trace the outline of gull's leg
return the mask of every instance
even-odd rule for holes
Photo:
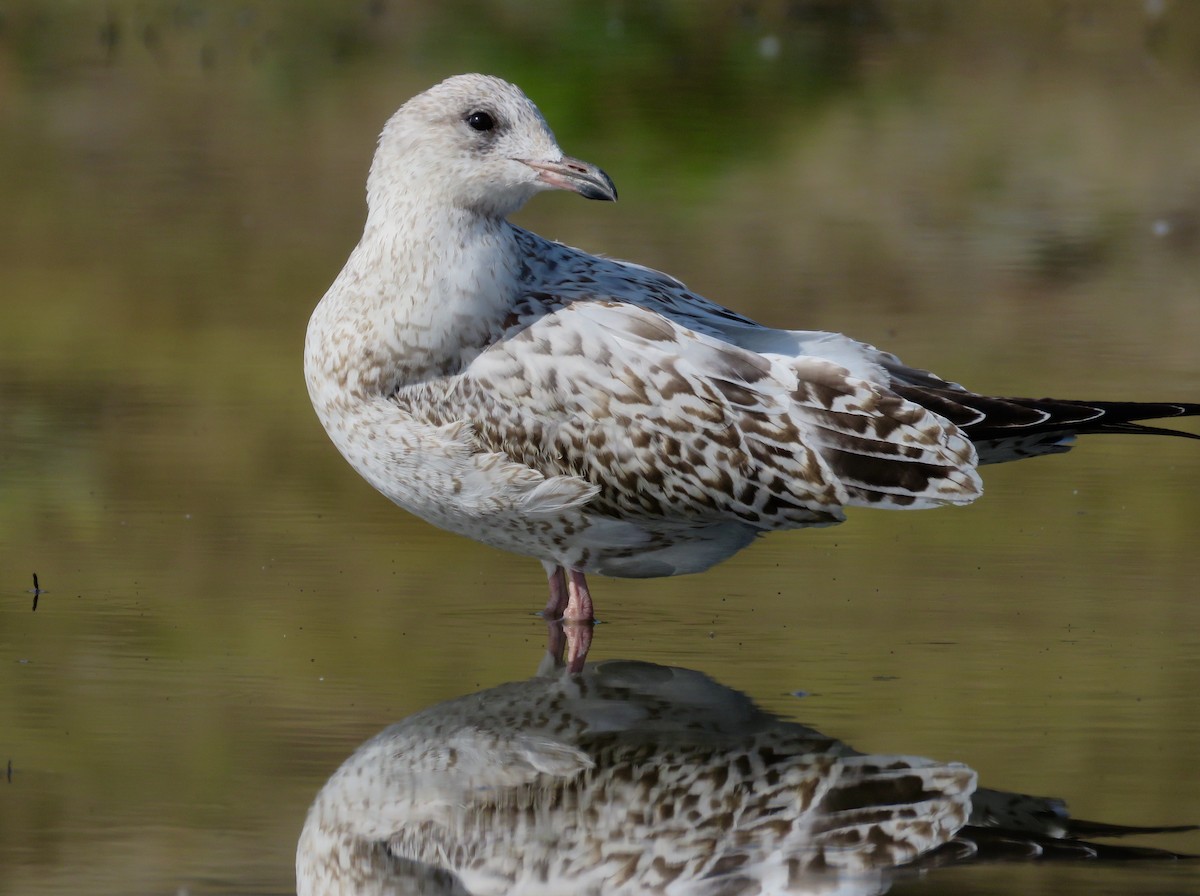
[[[568,622],[560,628],[565,633],[566,641],[566,665],[568,674],[574,675],[582,672],[584,667],[593,636],[593,623]]]
[[[568,674],[576,674],[582,672],[591,643],[595,619],[592,600],[583,571],[569,568],[566,572],[568,599],[567,605],[563,616],[564,630],[566,638],[566,661]]]
[[[556,621],[561,619],[568,606],[569,597],[565,575],[563,567],[542,561],[547,573],[549,589],[549,599],[541,615],[548,621]]]
[[[556,619],[546,619],[547,637],[547,654],[539,666],[538,675],[548,675],[554,670],[561,669],[565,664],[564,657],[567,643],[562,622]]]
[[[595,622],[592,599],[586,581],[584,573],[575,569],[568,569],[567,574],[567,581],[568,601],[563,616],[564,622],[579,623],[591,623]]]
[[[593,604],[584,574],[580,571],[543,562],[547,572],[550,597],[542,615],[547,624],[547,651],[550,668],[565,666],[569,674],[579,674],[583,669],[592,639],[594,619]]]

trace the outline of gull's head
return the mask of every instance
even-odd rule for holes
[[[407,102],[389,119],[381,134],[368,182],[368,203],[371,215],[388,215],[401,208],[449,206],[469,210],[490,217],[503,217],[516,211],[536,192],[547,189],[566,189],[591,199],[616,200],[617,194],[611,179],[598,167],[564,155],[541,113],[517,86],[497,78],[475,74],[451,77]]]

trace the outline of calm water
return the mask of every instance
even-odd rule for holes
[[[336,455],[310,411],[299,364],[306,318],[359,235],[365,171],[380,124],[402,100],[452,72],[483,69],[516,80],[539,103],[567,151],[605,167],[622,192],[615,207],[546,195],[522,212],[521,223],[566,242],[669,270],[703,293],[771,323],[845,331],[978,389],[1094,398],[1197,399],[1200,395],[1200,9],[1184,4],[995,7],[888,3],[718,14],[567,5],[535,16],[498,2],[458,9],[412,5],[39,4],[0,3],[0,766],[0,893],[279,893],[293,888],[292,863],[304,812],[322,783],[367,736],[430,704],[532,675],[544,652],[541,566],[435,531],[379,499]],[[1200,823],[1200,553],[1200,450],[1189,441],[1093,437],[1072,454],[986,471],[987,496],[974,507],[919,514],[859,513],[839,529],[777,535],[701,578],[593,584],[601,617],[592,654],[692,668],[860,749],[967,762],[992,787],[1065,797],[1077,816],[1122,824]],[[993,865],[935,872],[894,892],[1200,893],[1200,865]],[[1200,835],[1183,833],[1139,842],[1200,853]],[[46,592],[30,613],[34,571]]]

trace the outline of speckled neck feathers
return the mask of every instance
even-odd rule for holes
[[[314,400],[335,401],[349,388],[363,398],[388,395],[400,386],[458,372],[471,357],[484,347],[508,313],[516,287],[512,231],[508,223],[459,209],[414,206],[395,209],[404,216],[371,225],[309,322],[307,365]]]

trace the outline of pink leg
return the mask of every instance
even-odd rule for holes
[[[593,625],[589,623],[577,623],[569,622],[562,627],[566,637],[566,660],[568,673],[573,675],[582,673],[593,637]]]
[[[564,656],[567,642],[565,636],[564,627],[560,621],[546,619],[547,631],[547,652],[552,662],[554,668],[560,668],[564,666]]]
[[[575,569],[569,569],[567,573],[568,585],[567,583],[568,600],[563,618],[565,622],[578,623],[593,623],[595,619],[592,600],[586,581],[584,573]]]
[[[548,621],[556,621],[561,619],[568,606],[569,600],[564,571],[561,566],[552,566],[544,564],[547,568],[548,581],[550,596],[542,615]]]
[[[557,666],[566,665],[569,674],[579,674],[584,667],[593,636],[594,614],[593,604],[584,574],[580,571],[546,564],[550,596],[542,615],[546,621],[548,630],[547,650]]]

